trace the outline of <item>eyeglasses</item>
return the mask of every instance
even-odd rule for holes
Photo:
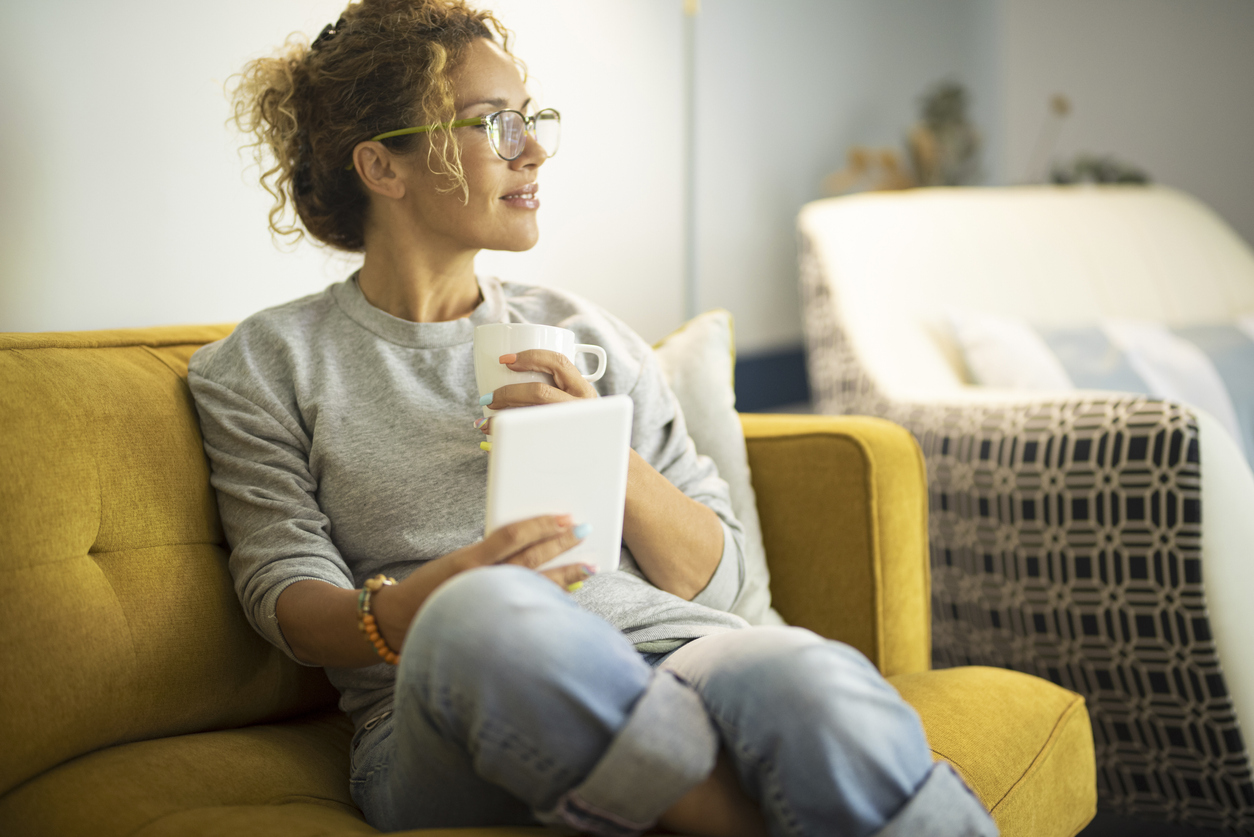
[[[529,117],[516,110],[506,109],[475,117],[443,123],[394,130],[371,137],[369,141],[378,141],[394,137],[425,132],[441,127],[454,128],[484,125],[493,152],[504,161],[516,160],[524,152],[527,135],[536,140],[548,157],[554,156],[558,149],[560,138],[561,116],[557,109],[544,109]]]

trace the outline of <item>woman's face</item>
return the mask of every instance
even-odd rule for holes
[[[460,144],[461,160],[469,191],[468,201],[463,202],[463,191],[459,188],[449,191],[450,178],[431,172],[425,143],[406,159],[406,207],[414,223],[453,249],[483,249],[521,251],[532,248],[538,240],[537,211],[540,204],[536,194],[538,169],[546,160],[545,152],[535,140],[528,136],[523,152],[513,161],[504,161],[494,153],[484,125],[454,128],[454,135]],[[530,101],[518,69],[500,47],[488,39],[476,39],[469,48],[461,65],[451,74],[457,110],[455,120],[484,115],[503,109],[514,109],[529,115]],[[439,162],[433,154],[431,164]]]

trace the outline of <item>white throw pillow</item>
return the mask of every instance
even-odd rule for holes
[[[732,610],[752,624],[781,625],[785,622],[770,606],[769,578],[742,428],[736,411],[733,385],[734,345],[731,313],[724,310],[714,310],[695,317],[655,346],[655,354],[665,378],[677,397],[691,437],[698,452],[713,459],[720,475],[729,485],[732,506],[745,531],[745,580],[742,592]]]
[[[1073,385],[1065,369],[1038,333],[1022,319],[974,311],[952,309],[947,312],[955,339],[961,350],[971,377],[976,384],[1001,388],[1038,390],[1071,390]]]

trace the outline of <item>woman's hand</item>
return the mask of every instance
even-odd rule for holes
[[[570,515],[547,515],[520,521],[498,528],[482,540],[452,553],[447,557],[459,566],[458,572],[478,567],[499,564],[513,564],[533,569],[541,566],[577,545],[588,533],[575,526]],[[563,588],[587,577],[596,569],[587,564],[573,564],[541,572]]]
[[[553,375],[554,385],[532,382],[505,385],[494,391],[492,401],[486,406],[494,410],[558,403],[582,398],[597,398],[597,392],[571,360],[561,353],[548,350],[535,349],[500,356],[500,361],[513,371],[526,372],[540,372]],[[490,433],[490,420],[481,423],[480,430],[485,433]]]
[[[483,539],[430,562],[393,587],[386,587],[373,595],[373,610],[382,635],[394,651],[400,653],[411,621],[421,605],[440,583],[460,573],[480,567],[507,564],[535,569],[579,544],[588,533],[575,526],[570,515],[545,515],[516,522],[499,528]],[[572,564],[541,571],[543,575],[568,592],[573,592],[596,568],[585,564]]]
[[[573,526],[569,516],[543,516],[503,526],[483,540],[426,563],[396,585],[386,586],[372,595],[372,611],[384,639],[399,654],[413,616],[439,585],[453,576],[476,567],[508,563],[534,569],[578,544],[587,533]],[[276,614],[282,631],[298,659],[309,664],[350,668],[378,664],[379,657],[357,626],[357,590],[344,589],[320,580],[305,579],[286,586],[276,602]],[[580,563],[542,571],[543,575],[570,593],[596,569]]]

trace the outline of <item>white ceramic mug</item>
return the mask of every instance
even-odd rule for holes
[[[559,327],[537,324],[515,323],[496,323],[477,326],[474,332],[473,353],[478,392],[483,396],[505,385],[529,382],[539,382],[554,385],[554,378],[548,373],[513,371],[499,361],[500,356],[535,349],[548,350],[562,354],[573,362],[577,353],[590,353],[597,356],[598,364],[595,371],[582,376],[591,383],[600,380],[607,367],[607,357],[603,348],[593,345],[575,343],[575,332]],[[492,416],[496,411],[483,407],[484,416]]]

